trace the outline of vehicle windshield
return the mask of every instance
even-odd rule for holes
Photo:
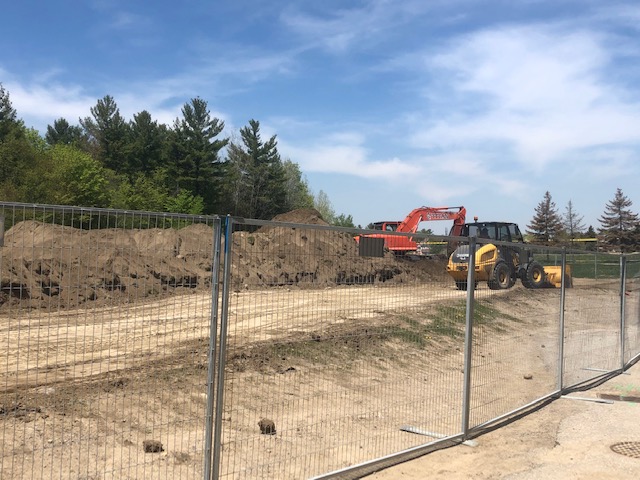
[[[495,240],[496,236],[495,225],[477,224],[468,225],[468,230],[465,236],[468,236]]]

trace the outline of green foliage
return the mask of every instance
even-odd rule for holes
[[[50,154],[53,160],[53,170],[50,176],[51,185],[50,196],[52,203],[80,206],[109,207],[109,193],[107,189],[107,175],[103,167],[89,155],[72,146],[64,145],[56,145],[51,150]]]
[[[640,224],[637,214],[631,211],[632,201],[623,194],[622,190],[618,187],[613,200],[609,201],[605,207],[605,213],[598,219],[602,226],[600,232],[604,237],[605,243],[611,248],[618,249],[623,252],[628,252],[640,250],[640,234],[639,230]]]
[[[327,194],[322,190],[320,190],[314,200],[314,207],[321,215],[324,220],[329,224],[333,224],[335,217],[335,212],[333,208],[332,204]]]
[[[352,215],[350,215],[340,214],[333,219],[332,225],[344,227],[349,227],[354,228],[355,226],[353,222],[353,220]]]
[[[53,126],[48,124],[45,136],[45,142],[51,146],[58,144],[69,145],[74,145],[79,147],[86,146],[86,138],[80,126],[71,126],[66,119],[60,118],[55,120]]]
[[[194,214],[192,215],[202,214],[204,210],[204,202],[202,197],[193,194],[187,190],[182,190],[176,197],[172,197],[168,199],[165,205],[167,211],[175,213]]]
[[[284,171],[286,191],[286,203],[291,209],[308,208],[313,208],[314,204],[314,199],[307,182],[302,173],[298,164],[288,159],[282,162]]]
[[[86,117],[80,122],[88,139],[87,143],[89,152],[105,167],[113,170],[119,173],[127,169],[124,163],[128,132],[128,125],[122,117],[115,101],[111,96],[108,95],[97,101],[95,106],[90,109],[92,117]]]
[[[164,211],[169,200],[169,196],[168,191],[165,185],[166,175],[164,171],[160,169],[149,176],[139,173],[130,179],[124,175],[118,176],[112,180],[113,188],[111,207],[115,208],[148,211]]]
[[[228,138],[220,139],[215,138],[224,130],[224,123],[216,118],[212,118],[208,109],[207,102],[199,98],[195,98],[183,106],[182,111],[183,118],[175,120],[173,130],[170,136],[170,174],[175,180],[175,190],[178,195],[181,190],[188,190],[203,199],[206,213],[212,213],[222,204],[221,189],[224,168],[219,157],[220,150],[228,144]]]
[[[300,184],[300,175],[296,176],[296,169],[291,165],[284,166],[277,148],[277,141],[275,135],[265,142],[261,139],[259,122],[252,119],[249,124],[240,130],[242,144],[233,141],[229,146],[227,154],[228,163],[227,167],[229,183],[227,192],[230,200],[228,209],[235,214],[249,218],[264,219],[269,219],[276,215],[291,210],[290,195],[299,197],[305,193]],[[287,192],[288,185],[298,186],[298,191]]]
[[[78,125],[72,125],[62,116],[48,126],[44,138],[35,130],[25,128],[10,100],[9,94],[0,83],[0,199],[9,201],[107,207],[134,210],[191,213],[231,213],[251,218],[266,219],[293,209],[317,206],[326,222],[353,227],[352,215],[343,214],[336,216],[328,196],[322,190],[315,199],[299,166],[289,159],[282,161],[277,146],[276,134],[265,141],[260,136],[260,122],[252,119],[240,132],[239,140],[229,144],[228,138],[220,138],[225,123],[211,116],[206,101],[196,97],[183,105],[181,116],[169,127],[154,120],[146,110],[135,114],[130,122],[123,118],[113,97],[107,95],[98,100]],[[220,157],[226,146],[226,157]]]
[[[130,177],[140,173],[145,174],[151,174],[155,169],[160,167],[166,163],[166,146],[168,134],[165,128],[158,125],[157,121],[153,121],[150,112],[144,111],[134,115],[133,121],[129,123],[130,136],[126,148],[126,172]]]
[[[539,203],[535,210],[535,214],[531,222],[527,227],[526,233],[530,234],[533,238],[534,243],[542,245],[548,245],[557,244],[562,238],[563,227],[562,220],[558,213],[555,203],[552,200],[550,193],[546,191],[543,200]]]

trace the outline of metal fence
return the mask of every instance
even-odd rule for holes
[[[486,428],[529,407],[629,366],[640,354],[640,262],[637,257],[531,247],[534,257],[545,265],[559,265],[572,272],[561,288],[527,289],[519,283],[509,290],[492,290],[482,281],[476,289],[459,290],[446,272],[445,252],[418,260],[365,251],[352,238],[363,231],[327,226],[311,215],[289,217],[290,223],[226,218],[0,203],[0,352],[0,478],[217,478],[355,478],[388,464],[469,439]],[[415,234],[412,239],[445,243],[448,238]]]

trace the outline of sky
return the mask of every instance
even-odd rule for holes
[[[171,125],[185,103],[197,96],[207,101],[211,114],[225,122],[224,136],[233,137],[252,119],[259,120],[263,139],[276,134],[281,157],[298,163],[313,193],[326,192],[336,213],[351,214],[356,225],[383,220],[401,220],[419,206],[465,206],[468,219],[515,221],[525,230],[547,190],[561,215],[565,214],[569,201],[586,226],[600,227],[598,220],[619,187],[633,203],[631,210],[640,212],[640,2],[634,1],[546,0],[497,1],[453,0],[274,0],[164,1],[101,0],[45,2],[25,0],[3,4],[0,79],[21,119],[42,133],[60,116],[76,125],[104,95],[112,95],[126,120],[145,109],[159,122]],[[451,227],[447,221],[421,224],[439,234]]]

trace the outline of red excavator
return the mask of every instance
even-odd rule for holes
[[[463,206],[457,207],[428,207],[424,206],[415,209],[407,215],[403,221],[386,221],[373,223],[374,229],[389,232],[416,233],[420,222],[427,221],[453,220],[453,226],[448,235],[459,237],[466,219],[466,210]],[[414,254],[420,254],[418,245],[411,237],[390,235],[386,233],[362,235],[368,238],[382,238],[387,249],[397,255]],[[359,241],[358,236],[355,241]]]

